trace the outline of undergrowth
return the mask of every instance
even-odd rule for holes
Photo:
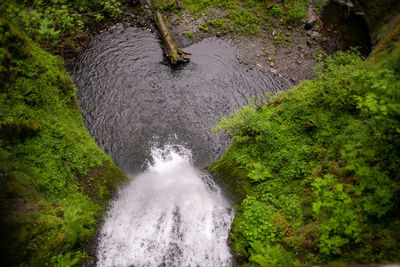
[[[121,10],[119,9],[120,3],[115,0],[84,0],[80,1],[74,0],[34,0],[30,1],[16,0],[5,0],[0,3],[0,9],[4,17],[10,17],[19,18],[14,21],[20,29],[34,41],[40,44],[41,47],[54,54],[63,55],[77,50],[83,40],[88,38],[89,33],[88,28],[108,19],[116,18],[121,14]]]
[[[42,43],[45,39],[56,40],[71,26],[64,25],[62,21],[70,21],[76,28],[77,19],[64,4],[69,7],[79,4],[83,8],[92,2],[62,1],[34,1],[26,8],[6,2],[1,3],[0,32],[0,175],[0,201],[2,205],[0,213],[1,239],[0,245],[2,265],[47,266],[45,265],[70,266],[86,256],[81,252],[84,242],[93,235],[97,225],[97,220],[102,214],[105,204],[118,182],[124,180],[125,176],[97,146],[92,139],[82,121],[75,96],[76,90],[69,76],[64,69],[62,59],[46,52],[27,36],[33,36],[36,41]],[[53,5],[58,6],[57,10],[51,9]]]
[[[351,263],[396,262],[400,261],[400,215],[398,211],[400,187],[400,100],[400,56],[398,43],[380,64],[368,64],[361,60],[357,54],[338,53],[319,66],[317,79],[303,83],[296,88],[276,96],[265,106],[247,106],[228,118],[222,118],[216,129],[228,133],[233,139],[233,144],[220,160],[209,167],[211,171],[236,187],[247,186],[245,192],[239,192],[237,211],[230,236],[232,248],[239,260],[258,265],[286,265],[343,262]]]
[[[205,22],[200,27],[201,30],[210,29],[223,34],[233,32],[239,35],[259,35],[260,31],[260,27],[269,26],[291,25],[298,26],[308,15],[308,11],[309,0],[287,0],[278,2],[271,6],[268,1],[256,0],[180,0],[181,5],[195,17],[203,13],[208,13],[214,18]],[[153,6],[157,9],[165,10],[167,9],[179,12],[174,5],[169,5],[167,0],[153,0]],[[216,8],[221,11],[214,14]]]

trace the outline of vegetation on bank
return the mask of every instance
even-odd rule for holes
[[[81,1],[73,0],[40,0],[26,1],[20,0],[16,1],[12,0],[4,0],[0,5],[3,17],[10,18],[14,18],[14,22],[22,32],[28,36],[46,50],[54,54],[60,55],[64,55],[75,51],[82,47],[81,43],[87,41],[89,34],[89,28],[98,26],[100,22],[103,22],[112,18],[116,18],[121,14],[121,10],[119,9],[120,3],[115,0],[85,0]]]
[[[400,262],[400,214],[398,209],[400,202],[400,44],[398,32],[399,22],[388,39],[366,63],[355,53],[346,54],[341,52],[328,59],[318,67],[318,77],[311,81],[305,81],[295,88],[272,98],[268,105],[246,106],[236,114],[222,119],[216,129],[228,133],[233,139],[233,143],[220,160],[209,166],[210,171],[231,185],[233,194],[237,202],[237,214],[233,222],[230,240],[235,256],[241,261],[259,265],[282,265],[345,262],[349,263]]]
[[[272,25],[279,27],[287,25],[295,26],[300,24],[308,15],[309,0],[295,0],[275,1],[253,0],[180,0],[181,5],[195,17],[199,17],[203,13],[207,13],[209,17],[214,18],[204,22],[198,29],[208,32],[212,30],[224,34],[229,32],[233,32],[239,35],[260,35],[260,26],[268,29],[272,29]],[[175,4],[171,4],[176,1],[153,0],[153,4],[156,9],[167,10],[171,10],[174,12],[179,12]],[[317,8],[322,6],[326,2],[325,0],[315,1]]]
[[[6,1],[0,4],[0,137],[0,194],[1,210],[0,214],[1,238],[0,246],[2,263],[7,266],[23,265],[30,266],[44,266],[48,265],[67,266],[73,265],[86,256],[82,251],[85,241],[94,234],[98,220],[104,211],[105,202],[109,199],[118,182],[123,181],[126,177],[105,154],[96,145],[87,131],[82,121],[75,96],[76,90],[69,76],[64,69],[62,59],[43,50],[39,45],[52,50],[72,40],[77,33],[84,30],[85,15],[91,14],[104,14],[99,9],[107,10],[114,5],[115,1],[71,1]]]
[[[268,105],[244,107],[237,115],[221,121],[218,129],[228,132],[234,138],[234,143],[223,157],[209,169],[230,183],[235,197],[238,201],[237,214],[232,227],[231,244],[236,256],[246,262],[259,265],[336,262],[384,262],[399,261],[400,241],[399,201],[400,63],[399,24],[389,35],[391,42],[385,43],[373,53],[374,63],[364,63],[358,56],[339,53],[320,66],[318,79],[304,83],[289,92],[275,97]],[[66,266],[73,265],[86,256],[82,251],[88,238],[92,236],[104,209],[104,204],[119,181],[126,177],[94,143],[82,122],[75,97],[76,90],[64,69],[62,59],[47,52],[62,54],[75,51],[88,33],[87,28],[119,14],[118,2],[111,0],[51,0],[15,1],[7,0],[0,3],[0,194],[1,257],[3,265],[18,265],[40,266],[53,265]],[[260,25],[281,20],[284,24],[295,25],[304,18],[308,0],[288,0],[268,8],[265,1],[255,0],[199,1],[181,0],[183,6],[196,16],[202,12],[209,12],[216,7],[224,10],[223,17],[203,23],[204,30],[233,31],[238,34],[257,34]],[[168,8],[165,0],[160,8]]]

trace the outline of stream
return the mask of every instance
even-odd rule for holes
[[[230,201],[225,198],[211,176],[200,170],[220,157],[231,142],[227,136],[212,131],[222,116],[227,116],[252,101],[259,103],[267,100],[265,95],[288,89],[290,84],[278,75],[240,64],[236,58],[236,49],[230,42],[218,39],[206,39],[182,50],[190,54],[191,62],[175,70],[163,62],[162,48],[158,36],[153,33],[132,27],[117,26],[113,30],[99,34],[78,58],[71,75],[78,90],[77,96],[86,126],[97,143],[132,180],[120,190],[110,205],[107,217],[98,235],[97,250],[97,266],[230,266],[234,264],[227,240],[234,214]]]

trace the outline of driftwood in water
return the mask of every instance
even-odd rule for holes
[[[165,54],[169,61],[173,64],[178,64],[188,62],[189,60],[186,54],[178,48],[175,39],[170,30],[167,22],[162,15],[160,11],[156,11],[155,16],[155,20],[160,33],[164,49]]]

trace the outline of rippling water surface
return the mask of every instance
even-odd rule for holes
[[[210,131],[218,122],[221,116],[228,115],[249,102],[252,97],[262,101],[265,94],[288,88],[289,84],[279,76],[256,69],[250,70],[247,66],[239,64],[235,56],[236,50],[228,41],[209,39],[184,49],[192,54],[190,63],[176,70],[163,64],[161,44],[155,34],[134,28],[120,28],[99,35],[78,59],[72,77],[78,89],[78,98],[85,122],[95,140],[132,179],[119,193],[112,203],[104,224],[99,234],[97,250],[98,266],[230,266],[234,263],[227,243],[228,234],[234,214],[231,206],[210,177],[199,170],[218,158],[230,143],[227,137]]]
[[[190,63],[176,70],[162,63],[163,59],[161,44],[156,34],[133,28],[121,28],[100,34],[94,39],[90,47],[81,54],[72,73],[73,80],[78,89],[78,98],[85,122],[92,135],[103,150],[128,174],[144,170],[146,159],[150,159],[152,143],[163,144],[173,142],[191,149],[195,166],[202,168],[219,157],[227,147],[229,140],[222,135],[210,131],[218,122],[221,116],[227,115],[246,104],[251,97],[262,98],[268,92],[274,93],[279,90],[287,89],[290,85],[279,76],[256,69],[251,70],[238,62],[235,56],[236,50],[229,42],[215,39],[206,39],[183,50],[192,54]]]

